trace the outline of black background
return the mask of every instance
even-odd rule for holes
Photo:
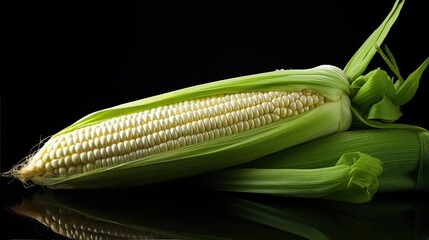
[[[89,113],[126,102],[185,87],[227,78],[281,69],[309,68],[322,64],[331,64],[343,68],[352,55],[383,20],[393,5],[394,1],[305,1],[261,2],[178,2],[115,1],[87,2],[41,1],[21,2],[3,7],[4,17],[2,35],[3,56],[1,88],[1,172],[6,171],[15,163],[26,156],[39,140],[57,132]],[[428,55],[427,20],[428,10],[424,1],[408,0],[385,42],[397,59],[402,75],[406,76],[417,68]],[[402,108],[404,115],[399,121],[428,127],[427,104],[427,91],[429,87],[429,74],[425,72],[415,98]],[[15,217],[2,211],[2,233],[8,238],[33,238],[33,231]],[[23,189],[20,183],[2,179],[2,203],[7,204],[17,199],[21,192],[32,191]],[[379,67],[388,70],[377,55],[370,68]],[[7,227],[22,224],[20,232]]]

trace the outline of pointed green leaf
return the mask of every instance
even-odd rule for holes
[[[403,79],[399,71],[399,69],[393,56],[393,55],[387,47],[385,47],[386,53],[386,55],[379,46],[376,46],[376,48],[378,52],[385,62],[389,67],[391,70],[398,78],[397,82],[395,83],[395,87],[397,84],[401,84],[403,81]]]
[[[404,1],[397,0],[394,5],[392,9],[388,15],[382,23],[370,36],[358,50],[349,61],[344,68],[344,72],[351,83],[360,75],[365,71],[369,63],[377,51],[375,46],[380,46],[382,42],[383,42],[389,31],[399,15],[404,3]]]
[[[418,88],[420,79],[423,73],[428,66],[429,64],[429,57],[419,66],[420,67],[408,76],[408,77],[399,88],[396,93],[396,105],[401,106],[405,104],[412,99],[416,92]]]

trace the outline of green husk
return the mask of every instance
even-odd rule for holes
[[[354,120],[371,127],[379,128],[392,127],[391,124],[387,125],[384,123],[392,123],[400,118],[402,114],[400,108],[410,100],[415,94],[419,85],[419,81],[424,71],[429,66],[429,57],[427,57],[419,67],[404,80],[400,74],[397,63],[393,56],[392,52],[386,47],[386,54],[381,50],[380,46],[397,18],[405,2],[396,0],[392,9],[381,25],[376,29],[352,57],[346,65],[343,70],[350,82],[352,89],[351,97],[352,109]],[[377,52],[379,53],[388,66],[397,77],[398,79],[394,82],[387,72],[379,68],[371,71],[365,75],[362,75],[365,71],[369,63]],[[394,126],[395,128],[408,127],[404,125],[399,124]]]
[[[360,151],[380,160],[383,165],[383,172],[379,178],[379,192],[386,192],[410,191],[412,190],[429,191],[429,132],[417,129],[368,129],[360,130],[348,131],[332,135],[312,141],[269,155],[244,165],[238,166],[232,169],[215,172],[210,174],[210,186],[214,186],[219,189],[224,185],[239,187],[248,182],[257,182],[263,178],[263,175],[259,176],[246,176],[242,171],[266,171],[266,175],[276,171],[295,171],[307,169],[309,171],[334,165],[343,154],[349,152]],[[271,187],[268,183],[266,187]]]
[[[361,203],[371,201],[373,194],[377,191],[378,185],[378,177],[382,171],[382,165],[380,161],[366,154],[358,152],[350,152],[342,155],[334,166],[320,168],[304,169],[278,168],[266,168],[262,167],[254,168],[250,168],[246,166],[240,166],[239,168],[227,169],[207,174],[195,179],[198,183],[211,188],[225,191],[255,193],[291,197],[320,198],[355,203]]]
[[[398,75],[398,79],[395,83],[388,75],[387,72],[378,68],[365,75],[359,76],[356,80],[351,83],[352,91],[352,95],[351,99],[352,105],[352,111],[355,121],[359,121],[371,127],[384,128],[393,126],[390,124],[385,125],[385,123],[392,123],[399,119],[402,115],[400,108],[410,100],[415,94],[417,90],[421,76],[429,64],[429,56],[420,66],[403,81],[398,69],[392,69]],[[388,54],[391,59],[387,59],[384,52],[378,48],[380,54],[385,60],[388,65],[393,68],[395,65],[391,62],[395,62],[392,53],[388,50]],[[398,124],[394,127],[412,127]]]

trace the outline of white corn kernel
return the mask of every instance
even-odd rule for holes
[[[281,91],[259,92],[248,92],[222,95],[191,100],[159,107],[118,117],[59,136],[48,141],[43,153],[34,156],[34,167],[40,171],[46,171],[54,175],[74,174],[89,171],[96,168],[106,167],[128,162],[155,154],[206,141],[246,131],[306,112],[325,103],[326,99],[318,93],[307,90],[288,92]]]

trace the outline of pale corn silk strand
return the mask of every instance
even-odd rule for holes
[[[213,139],[249,130],[306,112],[327,102],[324,96],[316,92],[308,90],[294,91],[247,92],[232,94],[226,94],[210,97],[194,99],[115,118],[52,138],[34,155],[29,157],[28,165],[20,169],[21,177],[26,178],[36,175],[62,176],[83,173],[98,168],[114,166],[148,156]]]
[[[416,191],[429,191],[429,132],[423,131],[418,134],[420,141],[421,145],[420,154],[419,168],[418,169],[417,176]]]

